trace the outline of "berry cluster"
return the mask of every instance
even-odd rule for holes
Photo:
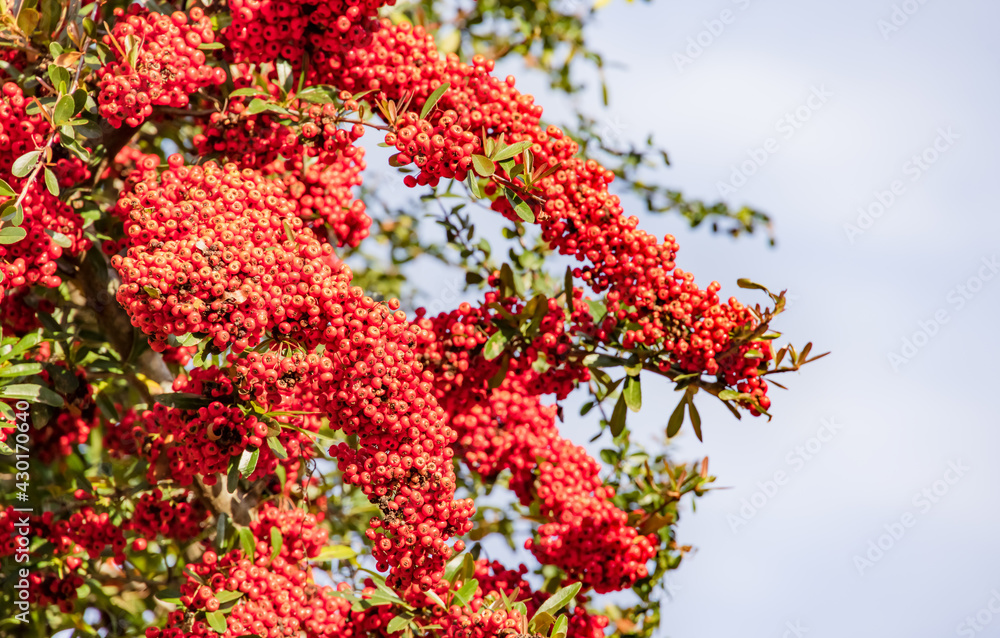
[[[78,596],[77,589],[84,584],[84,577],[75,571],[61,574],[54,570],[47,569],[29,572],[29,589],[32,603],[40,608],[56,604],[62,614],[71,614]]]
[[[55,308],[54,304],[47,299],[31,297],[29,287],[25,287],[8,292],[6,296],[0,298],[0,326],[5,334],[22,336],[42,326],[38,318],[40,313],[51,313]]]
[[[216,400],[208,406],[191,411],[156,404],[153,409],[144,411],[133,429],[133,435],[138,443],[141,456],[149,461],[147,479],[155,484],[159,479],[169,477],[182,486],[189,486],[196,476],[202,476],[205,484],[212,485],[217,481],[215,474],[227,474],[231,457],[240,455],[245,449],[260,449],[260,456],[251,479],[261,478],[273,472],[278,461],[266,446],[260,448],[268,434],[267,424],[252,415],[245,415],[237,408],[226,406]]]
[[[298,68],[307,47],[312,50],[314,56],[321,60],[340,54],[351,47],[367,45],[375,22],[374,17],[381,6],[395,4],[395,0],[231,0],[229,4],[233,22],[221,32],[222,38],[227,45],[227,53],[236,62],[271,62],[280,56]]]
[[[115,562],[120,565],[124,563],[126,542],[122,529],[111,521],[107,512],[98,512],[88,506],[70,515],[66,529],[65,534],[73,542],[84,549],[91,559],[97,559],[106,548],[110,547]]]
[[[64,255],[76,256],[89,249],[90,243],[83,235],[83,221],[77,213],[47,190],[41,178],[33,179],[29,185],[26,178],[13,177],[11,170],[14,161],[28,152],[43,148],[52,132],[49,123],[39,111],[30,116],[26,111],[29,104],[20,87],[10,81],[2,85],[0,100],[0,179],[7,181],[16,192],[26,191],[21,201],[24,217],[21,227],[28,233],[25,238],[13,244],[0,244],[0,295],[6,290],[37,283],[50,288],[57,287],[62,281],[56,273],[58,259]],[[89,176],[89,172],[80,160],[63,158],[57,162],[56,171],[60,170],[63,179]]]
[[[453,501],[455,482],[450,459],[455,435],[430,392],[433,375],[416,362],[411,347],[421,329],[408,324],[396,301],[388,308],[365,296],[359,287],[350,286],[351,271],[335,265],[330,244],[322,243],[302,223],[279,183],[265,180],[259,172],[230,165],[185,166],[173,155],[159,182],[141,182],[118,205],[131,212],[125,227],[131,243],[125,257],[111,259],[124,281],[117,295],[137,326],[150,336],[153,349],[164,350],[169,334],[206,334],[218,349],[230,348],[240,398],[254,398],[264,405],[278,405],[297,390],[311,394],[334,428],[359,437],[358,450],[344,444],[330,450],[339,460],[345,483],[358,486],[381,510],[386,519],[374,519],[369,533],[375,541],[375,557],[381,569],[393,568],[392,582],[405,587],[438,588],[445,560],[452,554],[445,541],[471,529],[472,501]],[[221,471],[225,460],[217,445],[193,446],[191,436],[204,436],[206,420],[229,420],[236,449],[253,444],[247,418],[220,403],[197,419],[161,406],[144,416],[145,448],[151,455],[151,471],[155,476],[155,455],[169,443],[186,436],[185,445],[170,447],[170,471],[183,476]],[[294,339],[308,350],[291,356],[246,351],[265,338]],[[273,457],[263,450],[256,472],[273,471]]]
[[[469,156],[481,148],[480,138],[504,136],[509,143],[530,141],[535,166],[553,168],[553,172],[537,181],[528,200],[541,226],[543,238],[559,252],[589,263],[573,271],[596,292],[607,292],[608,312],[602,330],[609,336],[618,325],[638,324],[625,332],[624,347],[658,348],[675,356],[663,366],[676,365],[686,372],[731,373],[742,379],[747,368],[757,369],[760,360],[743,357],[753,346],[732,357],[731,330],[756,324],[754,316],[736,302],[720,303],[715,282],[705,292],[697,288],[688,274],[674,270],[677,243],[671,235],[662,241],[637,228],[638,218],[624,216],[619,198],[607,190],[615,175],[593,160],[577,159],[578,145],[555,126],[540,127],[541,109],[530,96],[516,91],[512,77],[501,80],[490,75],[494,63],[477,55],[470,64],[461,63],[456,55],[441,56],[425,29],[382,21],[370,45],[350,50],[318,71],[341,90],[375,90],[379,98],[409,101],[418,109],[441,84],[450,84],[426,120],[408,111],[399,118],[385,140],[399,149],[398,164],[415,163],[421,172],[404,180],[410,186],[436,184],[442,178],[465,179],[471,161]],[[511,220],[519,219],[507,197],[495,198],[491,206]],[[497,176],[520,184],[498,165]]]
[[[560,566],[569,577],[603,592],[627,588],[647,575],[645,563],[655,555],[655,536],[642,536],[628,522],[628,514],[611,503],[612,489],[603,487],[599,474],[601,466],[584,451],[560,436],[555,422],[557,407],[541,405],[540,396],[551,392],[563,399],[576,381],[589,378],[585,366],[559,365],[569,345],[564,329],[564,310],[553,301],[539,310],[538,334],[521,346],[519,355],[510,361],[500,387],[490,390],[487,381],[502,364],[483,360],[482,348],[488,336],[478,327],[503,321],[499,316],[491,317],[491,305],[497,303],[513,314],[520,313],[521,305],[513,299],[501,299],[490,291],[480,309],[464,303],[455,311],[417,322],[426,331],[419,351],[423,361],[435,372],[435,391],[459,435],[458,448],[469,467],[490,478],[507,469],[511,472],[510,486],[525,506],[535,504],[547,522],[539,527],[537,537],[526,544],[542,563]],[[553,362],[547,369],[531,365],[537,361]]]
[[[222,84],[226,79],[225,70],[206,65],[206,56],[198,45],[215,42],[210,18],[198,7],[191,9],[190,16],[177,10],[170,15],[149,13],[138,4],[132,4],[127,13],[121,8],[115,9],[116,22],[110,34],[104,37],[104,43],[111,48],[114,59],[99,69],[99,114],[117,129],[122,126],[137,127],[152,114],[154,106],[186,107],[190,100],[189,95],[204,87]]]
[[[253,561],[245,556],[242,550],[233,550],[221,556],[212,551],[205,552],[199,562],[188,564],[186,581],[181,585],[181,600],[185,607],[169,614],[165,629],[151,628],[146,630],[146,638],[179,638],[219,636],[203,619],[189,620],[191,614],[200,611],[213,612],[218,610],[223,600],[232,600],[234,592],[239,596],[231,610],[227,612],[225,638],[233,638],[249,634],[261,636],[306,636],[310,638],[344,635],[351,606],[347,600],[331,595],[329,586],[320,587],[314,584],[305,566],[280,555],[271,560],[270,535],[262,539],[258,534]],[[296,528],[281,528],[283,545],[295,545],[298,538]],[[272,525],[258,525],[255,531],[269,531]]]
[[[134,512],[127,526],[148,540],[153,540],[159,535],[179,541],[185,542],[195,537],[201,532],[202,524],[208,517],[208,513],[204,506],[198,501],[191,502],[190,493],[185,491],[170,499],[165,499],[159,487],[154,490],[143,494],[136,503]]]
[[[363,126],[355,124],[348,128],[339,128],[340,117],[337,107],[331,103],[320,105],[293,100],[290,106],[296,117],[295,125],[279,124],[278,115],[266,111],[252,114],[247,111],[246,98],[239,97],[230,102],[226,111],[211,114],[203,131],[192,140],[200,155],[215,153],[243,168],[259,169],[268,174],[283,175],[282,182],[298,216],[308,225],[321,234],[324,226],[331,230],[339,246],[356,246],[367,236],[371,220],[365,213],[365,203],[355,198],[351,188],[361,185],[361,172],[365,169],[364,149],[354,143],[363,135]],[[349,102],[349,95],[341,95]]]
[[[284,540],[278,555],[293,564],[308,558],[315,558],[329,539],[328,532],[323,528],[318,526],[319,518],[298,508],[284,509],[266,502],[258,511],[258,519],[250,523],[250,528],[255,537],[261,539],[271,539],[271,528],[277,528]]]

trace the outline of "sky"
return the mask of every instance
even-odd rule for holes
[[[771,390],[773,419],[735,419],[719,406],[701,400],[704,444],[686,429],[672,447],[677,459],[708,458],[719,489],[682,514],[678,540],[698,548],[669,578],[672,599],[664,603],[662,637],[691,638],[1000,636],[1000,467],[992,461],[999,442],[994,394],[998,380],[996,318],[1000,305],[1000,224],[996,203],[1000,41],[994,35],[1000,4],[965,0],[802,2],[774,0],[676,0],[646,4],[615,0],[602,10],[588,37],[616,66],[609,74],[612,104],[602,114],[592,93],[580,100],[624,138],[641,142],[649,131],[669,150],[672,164],[662,181],[694,197],[751,205],[772,215],[778,244],[770,249],[761,236],[733,239],[685,229],[677,217],[643,215],[637,201],[625,204],[648,232],[676,234],[681,246],[677,266],[695,273],[702,286],[718,279],[726,296],[756,299],[734,283],[743,276],[790,294],[788,309],[774,324],[790,342],[833,354],[782,381],[790,390]],[[631,421],[640,437],[656,441],[676,400],[666,391],[644,391],[644,412]],[[591,433],[583,419],[565,425],[565,435],[583,442]]]

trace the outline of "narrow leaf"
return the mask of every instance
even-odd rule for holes
[[[568,604],[576,595],[582,587],[582,583],[578,582],[562,588],[556,592],[539,607],[535,615],[537,616],[543,613],[548,613],[554,616],[556,612]]]
[[[252,532],[249,528],[243,528],[239,530],[239,537],[242,549],[246,558],[252,562],[255,562],[255,550],[256,542]]]
[[[516,156],[533,145],[533,141],[522,141],[505,147],[497,151],[492,158],[495,161],[505,160]]]
[[[669,418],[666,433],[667,437],[671,438],[679,432],[684,422],[684,407],[687,402],[687,396],[685,395],[679,403]]]
[[[342,560],[354,558],[358,555],[351,547],[343,545],[335,545],[333,546],[327,546],[321,549],[320,553],[316,556],[315,561],[324,562],[334,560]]]
[[[46,167],[43,172],[45,185],[52,195],[58,197],[59,195],[59,187],[58,180],[55,175],[50,169]]]
[[[425,120],[427,116],[444,93],[451,87],[449,81],[442,84],[428,97],[421,110],[420,118]]]
[[[624,430],[626,421],[627,406],[623,392],[619,398],[613,410],[610,422],[611,434],[616,437],[620,435]]]
[[[455,602],[459,603],[463,607],[467,606],[475,594],[478,588],[478,580],[472,579],[463,583],[462,587],[455,592]]]
[[[55,407],[62,407],[64,403],[63,397],[46,387],[35,384],[15,384],[0,387],[0,398],[8,399],[23,400],[31,402],[38,402]]]
[[[689,403],[688,406],[689,415],[696,435],[699,441],[703,441],[700,415],[692,399]]]
[[[623,394],[627,407],[634,412],[639,412],[641,407],[642,400],[640,378],[637,376],[628,376],[623,390]]]
[[[272,549],[270,560],[272,563],[281,551],[283,544],[283,537],[278,527],[272,527],[270,533],[270,542]]]
[[[0,368],[0,377],[11,377],[28,376],[38,374],[42,371],[42,367],[40,363],[20,363],[8,367]]]

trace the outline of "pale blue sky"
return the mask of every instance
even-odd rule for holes
[[[693,196],[715,199],[720,181],[772,137],[766,162],[729,199],[765,209],[775,218],[779,247],[768,250],[761,239],[730,240],[681,229],[676,219],[642,217],[646,230],[676,233],[682,243],[677,265],[744,297],[734,280],[745,276],[795,295],[777,327],[798,345],[809,339],[834,354],[790,379],[791,392],[773,390],[775,420],[738,421],[703,400],[705,443],[684,435],[677,446],[680,458],[708,454],[719,484],[733,488],[707,496],[681,521],[680,540],[699,549],[672,577],[676,597],[663,608],[664,636],[679,638],[794,637],[796,624],[811,638],[898,636],[1000,636],[1000,615],[986,610],[1000,584],[1000,469],[993,460],[999,441],[995,403],[1000,278],[982,261],[1000,257],[1000,227],[996,203],[1000,45],[994,33],[1000,5],[979,1],[894,3],[913,12],[897,31],[880,30],[879,21],[893,19],[894,2],[805,3],[788,0],[675,0],[647,5],[612,2],[592,32],[594,43],[626,67],[610,72],[613,101],[609,117],[638,142],[651,129],[672,154],[668,181]],[[767,480],[783,470],[787,480],[747,523],[734,530],[732,520]],[[642,421],[650,436],[661,431],[674,398],[649,392]],[[898,182],[892,204],[859,235],[844,230]],[[878,560],[862,570],[856,563],[887,526],[904,532]],[[728,20],[698,56],[679,69],[677,58],[710,22]],[[893,367],[888,358],[922,330],[933,333],[907,362]],[[804,122],[797,130],[777,121],[796,109]],[[840,428],[815,440],[825,418]],[[812,447],[807,461],[796,452],[796,446]],[[984,625],[962,624],[979,612]],[[969,467],[960,474],[948,469],[951,463]],[[936,332],[929,319],[946,319]],[[826,96],[807,102],[815,88]],[[927,487],[936,503],[919,494]]]

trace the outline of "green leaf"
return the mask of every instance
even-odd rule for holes
[[[397,615],[390,620],[386,627],[386,631],[390,634],[396,633],[403,629],[410,622],[410,618],[402,615]]]
[[[481,190],[475,171],[468,171],[467,175],[466,182],[472,194],[475,199],[482,199],[484,195]]]
[[[153,397],[156,402],[168,407],[186,410],[196,410],[202,407],[206,407],[212,402],[207,398],[199,394],[185,393],[163,393]]]
[[[495,172],[495,166],[494,162],[484,155],[474,154],[472,157],[472,162],[475,172],[482,177],[491,177]]]
[[[735,400],[739,399],[742,394],[736,391],[727,389],[722,391],[717,395],[719,399],[724,401]]]
[[[22,240],[28,235],[25,229],[15,226],[6,226],[0,229],[0,244],[12,244]]]
[[[209,50],[220,49],[224,48],[224,44],[220,42],[204,42],[198,45],[198,49],[205,50]]]
[[[444,602],[442,598],[436,592],[432,590],[428,590],[425,594],[436,604],[446,611],[448,610],[448,606]]]
[[[337,98],[337,91],[332,87],[316,85],[308,87],[295,94],[295,97],[303,101],[320,104],[331,103],[335,102]]]
[[[444,575],[444,579],[453,584],[457,579],[460,571],[465,560],[466,554],[456,554],[445,564]]]
[[[50,229],[46,229],[45,231],[50,237],[53,243],[63,248],[68,248],[72,246],[72,240],[66,235],[60,232],[54,231]]]
[[[57,102],[53,111],[53,124],[57,127],[61,126],[69,121],[75,115],[75,102],[72,96],[68,95],[63,95]]]
[[[684,407],[689,399],[686,394],[669,417],[666,433],[667,437],[671,438],[679,432],[684,422]]]
[[[0,178],[0,197],[12,197],[17,194],[11,186],[4,180]]]
[[[59,195],[59,187],[58,180],[53,172],[47,167],[44,170],[44,181],[47,188],[53,196],[58,197]]]
[[[249,528],[243,528],[239,530],[239,537],[242,549],[246,558],[252,562],[255,562],[255,552],[256,540]]]
[[[258,87],[247,87],[245,88],[237,89],[233,91],[229,94],[229,98],[252,96],[265,95],[267,94],[264,91]]]
[[[6,456],[14,454],[14,451],[4,442],[0,440],[0,455]],[[5,405],[7,404],[2,404]]]
[[[420,118],[425,120],[427,116],[444,93],[450,88],[450,82],[445,82],[438,87],[426,100],[421,110]]]
[[[240,457],[239,464],[239,471],[241,476],[248,478],[254,473],[259,456],[259,449],[249,450],[251,449],[244,449]]]
[[[254,98],[247,107],[244,112],[251,115],[256,114],[262,112],[267,109],[267,104],[264,100],[259,98]]]
[[[551,638],[566,638],[568,630],[568,617],[564,615],[557,618],[550,635]]]
[[[5,224],[15,226],[22,226],[24,219],[23,209],[20,204],[16,204],[14,199],[10,199],[0,210],[0,220]]]
[[[701,419],[693,400],[688,402],[688,412],[696,435],[699,441],[703,441],[701,429]]]
[[[454,595],[455,599],[461,606],[466,607],[472,599],[476,592],[479,585],[477,579],[472,579],[463,583],[462,587],[457,590]]]
[[[155,598],[164,602],[179,604],[181,603],[180,597],[181,595],[179,589],[175,587],[170,587],[162,590],[155,594],[154,593]]]
[[[623,390],[623,394],[627,407],[634,412],[640,412],[642,400],[640,378],[637,376],[628,376]]]
[[[220,604],[224,604],[238,599],[243,596],[243,592],[239,591],[230,591],[226,590],[215,593],[214,596]]]
[[[627,404],[623,393],[618,399],[612,413],[610,424],[611,434],[616,437],[620,435],[624,430],[626,422]]]
[[[344,560],[356,557],[357,553],[351,547],[343,545],[335,545],[323,547],[317,556],[313,560],[321,562],[336,560]]]
[[[533,145],[533,141],[521,141],[498,150],[492,158],[495,161],[500,161],[513,158]]]
[[[508,374],[510,363],[510,356],[506,356],[502,361],[500,366],[497,371],[488,381],[488,385],[492,390],[500,386]]]
[[[8,354],[8,357],[15,357],[37,346],[42,340],[41,334],[37,332],[33,332],[28,334],[21,338],[18,342]]]
[[[269,447],[279,460],[283,460],[288,458],[287,452],[280,440],[275,436],[269,436],[266,440]]]
[[[87,102],[88,94],[86,90],[79,87],[72,95],[74,102],[74,114],[80,113],[85,107]]]
[[[536,613],[532,618],[528,626],[529,632],[544,634],[555,622],[555,617],[546,611],[541,613]]]
[[[226,527],[228,516],[224,513],[220,513],[217,520],[216,529],[215,547],[218,554],[224,553],[226,531]]]
[[[562,588],[556,592],[541,605],[536,612],[535,617],[543,613],[548,613],[554,617],[555,613],[572,601],[582,587],[582,583],[578,582]]]
[[[0,398],[8,399],[23,400],[31,402],[37,402],[56,407],[61,407],[65,404],[63,398],[58,394],[46,387],[35,384],[15,384],[0,387]]]
[[[11,173],[16,177],[25,177],[30,173],[36,164],[41,153],[38,149],[24,154],[14,161],[11,167]]]
[[[504,188],[504,193],[507,199],[519,217],[526,222],[531,223],[535,223],[535,217],[529,204],[509,188]]]
[[[273,562],[280,552],[283,544],[283,537],[278,527],[272,527],[270,533],[270,542],[272,549],[270,560]]]
[[[746,278],[742,278],[737,281],[737,285],[741,288],[748,289],[756,289],[764,291],[770,293],[768,289],[762,285],[756,283]]]
[[[40,363],[20,363],[8,367],[0,368],[0,377],[11,377],[28,376],[38,374],[42,371],[42,367]]]
[[[227,622],[224,614],[218,610],[213,612],[206,612],[206,620],[211,628],[219,634],[224,634],[227,630]]]
[[[502,331],[498,330],[486,342],[483,349],[483,355],[486,360],[492,360],[498,357],[503,352],[508,340],[507,336]]]

